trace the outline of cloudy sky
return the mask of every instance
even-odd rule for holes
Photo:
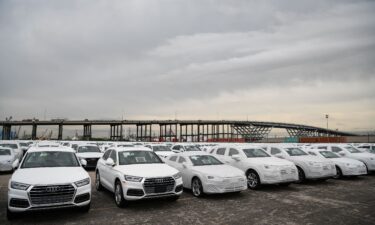
[[[330,128],[350,131],[375,130],[375,1],[319,0],[270,1],[258,0],[218,1],[210,0],[143,0],[126,1],[120,0],[66,0],[62,1],[22,0],[8,1],[0,0],[0,120],[11,115],[16,119],[35,118],[103,119],[228,119],[291,122],[325,127],[325,114],[330,114]]]

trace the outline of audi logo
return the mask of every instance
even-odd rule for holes
[[[48,187],[44,190],[46,190],[46,192],[56,192],[61,190],[61,188],[59,187]]]

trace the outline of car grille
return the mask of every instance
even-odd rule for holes
[[[68,184],[70,185],[58,185],[40,186],[36,186],[31,189],[30,194],[30,200],[33,205],[55,204],[71,202],[73,199],[75,193],[75,189],[72,185]]]
[[[170,192],[174,190],[175,182],[175,180],[171,177],[165,177],[161,178],[149,178],[144,181],[144,187],[146,194],[154,194],[161,193]]]

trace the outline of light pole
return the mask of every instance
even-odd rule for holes
[[[329,115],[327,114],[326,113],[325,117],[327,121],[327,138],[329,135],[329,130],[328,132],[329,126]]]

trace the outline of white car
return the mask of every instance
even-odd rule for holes
[[[0,170],[1,172],[6,171],[12,171],[16,168],[18,167],[19,161],[13,149],[10,148],[0,147]]]
[[[103,187],[114,193],[115,198],[115,202],[118,207],[122,207],[126,206],[128,201],[151,198],[168,197],[176,201],[182,193],[183,189],[181,174],[175,169],[164,163],[151,149],[140,146],[141,147],[117,148],[111,148],[106,151],[103,156],[98,162],[96,172],[96,188],[99,192]]]
[[[200,151],[196,152],[188,152],[178,153],[167,158],[166,163],[171,166],[179,170],[182,176],[184,187],[192,190],[193,196],[199,197],[205,194],[216,193],[239,192],[247,189],[247,185],[245,173],[241,170],[221,162],[213,156],[207,153]]]
[[[363,162],[353,159],[347,158],[343,158],[338,155],[335,153],[330,151],[319,149],[311,149],[307,150],[307,152],[312,155],[319,156],[317,157],[325,158],[335,163],[336,169],[336,176],[333,177],[336,178],[340,178],[343,176],[355,176],[366,175],[367,173],[365,164]]]
[[[298,170],[298,177],[299,175],[298,181],[299,183],[303,182],[307,179],[314,179],[325,180],[331,178],[336,175],[336,168],[334,163],[326,159],[315,156],[310,155],[298,147],[288,146],[268,146],[267,151],[272,155],[280,158],[289,160],[295,164]]]
[[[8,190],[8,200],[7,215],[8,219],[14,218],[18,213],[33,210],[40,210],[54,208],[79,207],[79,209],[86,212],[90,209],[91,195],[91,181],[87,172],[82,168],[81,164],[85,164],[84,160],[80,162],[76,156],[74,151],[68,148],[63,147],[49,148],[36,148],[32,147],[28,151],[20,164],[19,168],[15,171],[9,181]]]
[[[257,189],[263,184],[279,184],[287,186],[287,185],[298,180],[298,175],[296,166],[291,162],[278,158],[272,157],[259,147],[253,146],[232,146],[218,146],[211,151],[218,159],[232,166],[239,168],[246,174],[248,186],[251,189]]]
[[[332,144],[328,145],[321,145],[316,147],[319,149],[326,149],[326,150],[334,152],[343,157],[348,158],[359,160],[365,164],[367,169],[367,173],[374,172],[375,170],[375,155],[371,153],[366,152],[362,152],[354,147],[350,145],[344,144]]]
[[[155,152],[162,160],[164,160],[171,155],[175,154],[171,149],[171,148],[164,144],[146,144],[145,147],[149,148]]]
[[[19,160],[20,162],[22,159],[23,155],[23,151],[21,147],[18,142],[14,141],[1,141],[0,144],[0,146],[9,148],[13,149],[14,153],[15,151],[16,156]]]
[[[91,145],[79,145],[77,148],[76,154],[79,159],[85,159],[87,163],[88,164],[84,167],[87,168],[96,168],[98,160],[103,156],[103,154],[100,150],[100,148],[96,145]]]
[[[178,144],[174,145],[171,147],[172,151],[178,153],[178,152],[193,151],[200,151],[202,150],[195,145],[193,144],[189,144],[183,143],[185,144]]]

